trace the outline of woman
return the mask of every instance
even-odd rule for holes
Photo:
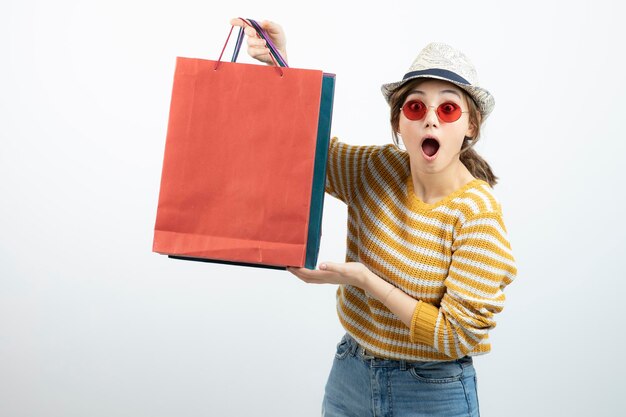
[[[497,180],[489,166],[472,148],[479,138],[481,125],[496,104],[490,93],[477,85],[477,72],[464,54],[448,45],[432,42],[420,52],[402,80],[381,86],[389,107],[394,143],[381,146],[355,146],[344,144],[333,138],[330,145],[326,191],[348,205],[348,229],[346,263],[321,263],[318,270],[289,268],[290,272],[306,282],[337,284],[337,312],[346,334],[339,343],[325,391],[323,410],[324,416],[479,416],[479,410],[473,356],[490,352],[488,333],[495,325],[494,315],[502,310],[505,298],[503,291],[517,273],[499,203],[491,191]],[[246,28],[249,55],[266,63],[272,62],[264,40],[257,38],[252,28]],[[286,60],[286,37],[280,25],[265,20],[262,25]],[[230,24],[244,26],[241,20],[233,19]]]

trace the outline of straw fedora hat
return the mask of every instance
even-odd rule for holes
[[[401,81],[383,84],[381,90],[388,103],[393,92],[408,81],[420,78],[431,78],[443,80],[453,83],[467,92],[477,104],[483,120],[490,114],[495,105],[495,99],[487,90],[479,86],[477,73],[473,65],[465,54],[449,45],[442,43],[433,42],[421,50]]]

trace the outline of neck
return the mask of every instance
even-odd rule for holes
[[[418,170],[411,162],[411,172],[414,190],[415,195],[422,201],[428,204],[432,204],[447,196],[474,179],[469,171],[458,159],[457,163],[452,163],[443,171],[435,173],[430,173]]]

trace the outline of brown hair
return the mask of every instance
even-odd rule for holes
[[[473,148],[480,138],[480,131],[482,119],[478,107],[472,98],[461,88],[468,104],[469,118],[469,123],[474,126],[474,138],[465,136],[459,155],[459,159],[474,177],[486,181],[492,187],[496,185],[498,177],[495,176],[490,166]],[[389,100],[390,104],[390,119],[392,130],[392,137],[395,144],[399,144],[398,136],[400,112],[406,98],[412,89],[425,80],[424,77],[402,85],[393,92]]]

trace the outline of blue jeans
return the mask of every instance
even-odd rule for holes
[[[475,417],[479,416],[476,376],[471,356],[451,361],[415,362],[381,359],[371,356],[347,333],[338,345],[335,357],[326,387],[322,408],[322,417],[352,416],[357,417],[393,417],[416,416]]]

